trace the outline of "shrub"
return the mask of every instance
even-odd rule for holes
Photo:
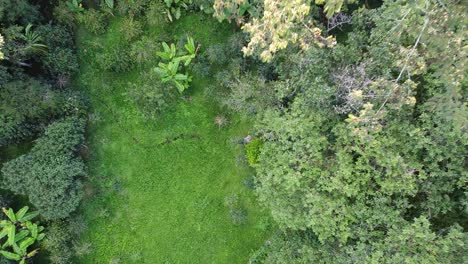
[[[260,140],[262,139],[255,139],[246,145],[246,153],[247,159],[250,165],[253,166],[257,163],[261,148],[263,144],[264,143]]]
[[[142,28],[143,28],[142,24],[131,16],[129,17],[125,17],[121,24],[119,28],[120,33],[122,34],[125,41],[128,42],[134,39],[139,36],[142,32]]]
[[[254,190],[255,188],[255,180],[254,176],[248,176],[243,179],[243,185],[247,188],[251,190]]]
[[[66,225],[67,224],[61,221],[57,221],[48,226],[47,235],[43,242],[44,249],[48,251],[50,263],[57,264],[64,264],[71,263],[72,256],[72,252],[69,247],[71,236],[67,229]]]
[[[148,63],[153,62],[156,58],[154,50],[156,49],[156,46],[153,40],[145,36],[139,40],[131,44],[130,56],[135,63],[139,65],[144,65]]]
[[[3,23],[12,25],[13,24],[22,24],[22,25],[30,23],[35,24],[41,16],[39,14],[39,9],[37,5],[33,5],[29,3],[31,1],[25,0],[0,0],[0,19],[3,27]]]
[[[48,48],[48,53],[44,57],[42,61],[45,68],[53,77],[63,76],[69,76],[76,72],[79,68],[77,57],[74,51],[74,47],[75,47],[72,34],[67,29],[62,26],[58,26],[49,24],[38,27],[38,33],[43,37],[44,43]]]
[[[61,109],[60,105],[63,99],[58,92],[52,90],[47,86],[35,80],[30,79],[23,81],[15,81],[7,83],[1,86],[0,91],[0,146],[2,146],[31,136],[42,129],[41,123],[48,121],[48,119],[60,113]]]
[[[226,48],[223,44],[216,44],[209,46],[206,51],[206,55],[208,60],[210,64],[218,65],[222,65],[228,62],[229,60]]]
[[[126,93],[128,100],[134,102],[143,112],[143,117],[153,118],[160,114],[165,109],[169,106],[172,101],[176,98],[176,94],[174,90],[168,85],[162,84],[159,80],[155,79],[155,76],[151,74],[151,76],[147,76],[147,78],[142,78],[143,81],[139,83],[135,83],[128,86],[129,87]]]
[[[117,1],[116,0],[117,4],[116,8],[120,14],[125,15],[136,17],[145,9],[150,1],[151,0],[126,0],[124,1]]]
[[[91,253],[92,251],[92,244],[87,242],[77,242],[73,243],[73,249],[75,256],[80,257],[82,257]]]
[[[244,224],[247,218],[247,215],[245,210],[241,208],[238,195],[234,194],[228,196],[226,196],[224,200],[224,204],[229,210],[229,219],[236,225]]]
[[[131,56],[129,54],[130,52],[128,47],[124,46],[118,46],[104,50],[96,55],[95,62],[101,70],[117,72],[116,73],[129,71],[133,65]]]
[[[67,2],[63,1],[59,1],[57,5],[54,7],[53,14],[54,19],[61,24],[64,25],[70,29],[75,27],[75,23],[77,22],[77,19],[75,15],[69,8],[67,5]]]
[[[166,16],[163,14],[162,10],[164,9],[164,5],[162,1],[155,1],[151,2],[145,14],[146,22],[151,26],[161,26],[165,24],[167,24]]]
[[[105,32],[105,28],[107,24],[105,19],[105,15],[102,13],[94,9],[91,8],[83,12],[76,14],[78,22],[84,26],[87,30],[95,34],[101,34]]]
[[[71,49],[65,48],[56,48],[49,51],[43,60],[44,67],[51,75],[55,77],[64,76],[70,76],[78,71],[79,66],[76,55]]]

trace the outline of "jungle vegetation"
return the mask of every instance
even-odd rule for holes
[[[45,0],[0,0],[0,209],[0,263],[281,263],[468,263],[468,205],[466,77],[467,47],[467,3],[455,0]]]

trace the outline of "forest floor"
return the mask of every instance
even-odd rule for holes
[[[132,88],[128,85],[142,76],[141,72],[151,72],[151,67],[120,74],[99,70],[88,62],[94,58],[83,52],[91,41],[97,41],[105,47],[112,48],[116,41],[121,41],[123,33],[119,31],[119,18],[111,20],[107,33],[99,36],[80,31],[77,38],[81,61],[81,73],[74,82],[90,96],[92,111],[88,132],[88,165],[90,169],[90,176],[86,185],[86,196],[82,209],[88,228],[82,238],[82,243],[91,243],[92,253],[80,259],[79,263],[246,263],[250,254],[261,246],[271,232],[270,220],[267,213],[260,211],[252,191],[243,184],[253,172],[242,159],[244,152],[243,147],[230,142],[232,138],[246,136],[251,124],[235,116],[230,116],[228,127],[220,129],[212,122],[220,110],[219,105],[204,97],[203,88],[215,81],[209,77],[195,77],[187,96],[190,100],[177,99],[176,103],[159,117],[152,119],[143,117],[138,107],[126,98],[125,93]],[[193,14],[185,16],[172,24],[170,30],[176,40],[178,36],[189,34],[204,47],[227,40],[232,31],[231,27],[204,16]],[[229,217],[229,210],[224,203],[225,197],[238,194],[240,204],[247,212],[246,224],[234,225]],[[147,36],[156,38],[160,28],[143,32]]]

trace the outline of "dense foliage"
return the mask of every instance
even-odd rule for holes
[[[463,7],[455,4],[448,9],[427,1],[408,3],[404,1],[388,2],[374,10],[353,12],[353,31],[348,33],[348,40],[331,50],[312,49],[279,61],[282,93],[286,93],[287,106],[280,109],[273,108],[264,112],[257,126],[257,132],[264,142],[257,166],[256,190],[261,202],[270,209],[274,218],[286,233],[275,237],[272,246],[267,246],[268,253],[259,254],[265,263],[304,262],[324,261],[328,263],[373,263],[463,262],[463,252],[467,237],[463,230],[466,216],[466,186],[465,155],[467,139],[464,127],[467,115],[464,97],[463,73],[460,69],[464,63],[461,36],[467,32],[461,27]],[[390,33],[392,38],[383,37]]]
[[[62,121],[58,121],[52,124],[45,130],[44,135],[36,141],[34,146],[29,153],[9,162],[5,163],[2,169],[3,181],[1,187],[10,190],[17,194],[27,195],[32,203],[46,219],[56,219],[66,217],[75,210],[79,203],[82,195],[82,188],[80,180],[86,175],[85,168],[81,158],[77,157],[77,153],[83,142],[83,133],[84,125],[82,121],[74,118],[69,118]]]

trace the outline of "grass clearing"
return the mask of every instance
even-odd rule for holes
[[[114,18],[105,35],[97,36],[82,32],[77,35],[81,61],[81,73],[75,82],[89,94],[93,110],[88,132],[90,151],[88,161],[91,175],[86,190],[87,196],[83,209],[88,228],[81,241],[92,243],[92,253],[79,260],[83,263],[246,263],[250,253],[261,245],[270,233],[268,213],[260,211],[251,192],[242,182],[253,173],[243,158],[243,146],[230,143],[231,138],[245,136],[250,128],[250,123],[235,116],[229,116],[229,127],[219,129],[212,121],[221,110],[217,104],[202,96],[204,87],[212,83],[214,79],[195,76],[189,91],[190,100],[180,99],[157,119],[145,119],[137,106],[125,99],[125,94],[130,84],[141,77],[141,71],[150,71],[151,67],[122,74],[100,71],[89,63],[93,58],[83,52],[90,41],[99,41],[104,47],[111,48],[122,38],[119,29],[120,18]],[[229,25],[219,24],[216,20],[200,14],[186,15],[167,29],[155,28],[145,30],[145,34],[159,43],[158,34],[164,29],[173,36],[175,41],[188,34],[204,48],[212,44],[227,40],[232,31]],[[247,212],[246,224],[236,225],[228,218],[229,210],[224,203],[225,197],[238,194],[240,206]]]

